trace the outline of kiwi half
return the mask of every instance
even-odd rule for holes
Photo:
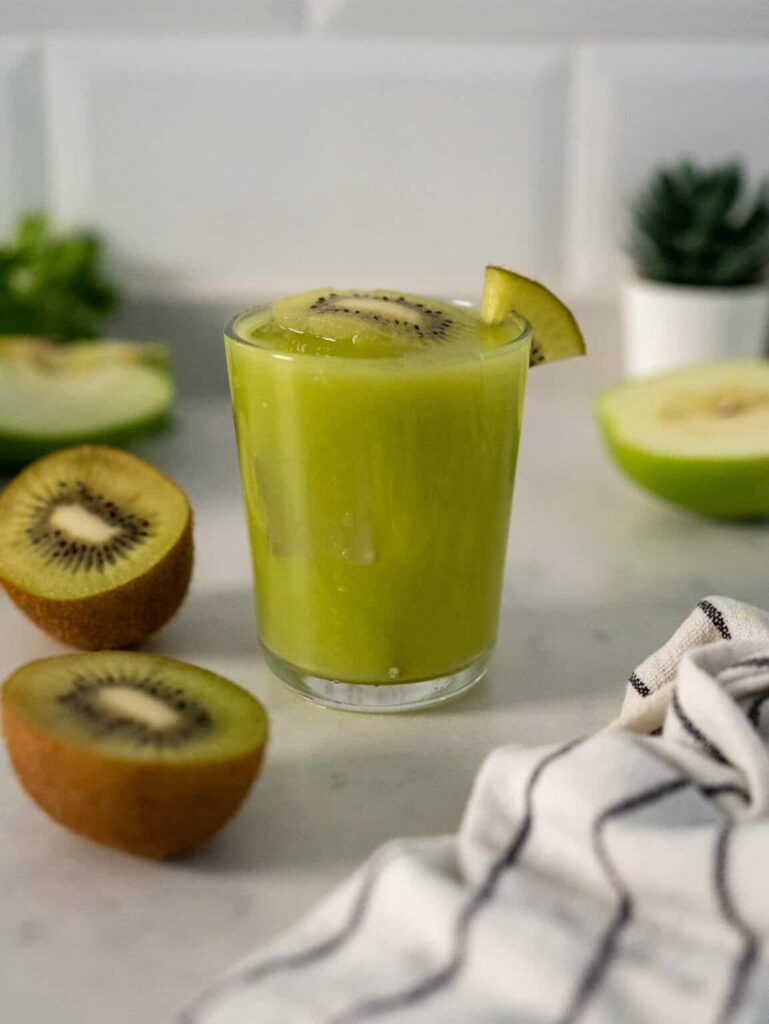
[[[0,337],[0,463],[7,465],[23,464],[49,451],[83,442],[125,444],[167,427],[174,395],[167,348],[161,345],[114,341],[55,344],[43,339]]]
[[[259,768],[267,737],[267,716],[260,703],[240,687],[212,673],[180,661],[149,654],[123,651],[67,655],[35,661],[17,670],[6,682],[2,691],[3,730],[12,765],[25,791],[55,820],[89,839],[141,856],[166,857],[194,849],[224,825],[242,803]]]
[[[175,613],[188,590],[193,560],[192,517],[188,500],[179,487],[147,463],[126,452],[103,446],[80,446],[51,454],[26,467],[0,495],[0,580],[13,601],[36,624],[62,642],[85,649],[105,649],[136,644],[161,627]]]

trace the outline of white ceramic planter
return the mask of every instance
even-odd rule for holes
[[[641,376],[664,371],[687,363],[728,358],[755,358],[766,354],[769,337],[769,286],[765,283],[733,288],[694,287],[664,284],[635,278],[627,281],[622,288],[622,329],[625,369],[628,376]]]

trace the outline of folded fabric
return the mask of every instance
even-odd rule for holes
[[[769,614],[729,598],[704,599],[665,646],[631,673],[621,717],[600,733],[545,748],[504,747],[493,752],[482,766],[457,836],[389,843],[289,933],[242,963],[180,1015],[180,1024],[355,1024],[383,1020],[396,1024],[739,1024],[769,1021],[769,664]]]

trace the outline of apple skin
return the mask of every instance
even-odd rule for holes
[[[644,489],[669,502],[703,515],[728,519],[764,519],[769,517],[769,457],[756,456],[744,458],[713,458],[673,456],[657,453],[630,445],[619,436],[611,419],[598,403],[597,411],[598,422],[606,445],[614,460],[627,476]]]

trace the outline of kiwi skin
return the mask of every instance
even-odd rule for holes
[[[135,646],[157,631],[174,616],[186,596],[192,575],[194,547],[192,512],[188,502],[188,519],[180,538],[158,563],[142,575],[118,587],[85,598],[73,599],[50,598],[25,591],[6,580],[0,582],[14,604],[39,628],[64,644],[86,650],[101,650]],[[2,497],[0,493],[0,511],[2,507]],[[123,453],[126,458],[134,458]]]
[[[140,643],[163,626],[173,617],[185,598],[191,578],[193,564],[192,513],[179,540],[158,563],[141,576],[109,591],[84,598],[70,600],[50,599],[24,591],[3,580],[3,585],[10,598],[27,617],[44,631],[62,643],[85,650],[103,650],[134,646]]]
[[[2,711],[3,730],[13,769],[25,791],[48,815],[71,830],[91,840],[140,857],[162,859],[181,855],[197,848],[221,828],[237,810],[248,793],[262,761],[267,737],[260,747],[240,757],[217,762],[187,763],[164,763],[159,771],[158,764],[110,757],[65,742],[28,723],[4,701]]]

